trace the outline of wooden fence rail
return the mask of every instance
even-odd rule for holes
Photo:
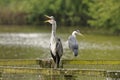
[[[51,68],[51,65],[53,65],[53,60],[51,59],[43,60],[35,59],[31,60],[33,59],[0,59],[0,74],[2,75],[3,73],[7,73],[11,74],[15,73],[22,74],[32,74],[47,75],[43,78],[46,78],[46,76],[54,76],[55,79],[56,76],[54,75],[60,76],[58,75],[63,75],[65,78],[65,80],[72,80],[73,76],[76,75],[94,76],[96,77],[98,76],[103,77],[107,77],[107,79],[105,80],[119,80],[120,78],[120,72],[119,68],[116,70],[112,70],[96,69],[77,69],[71,68],[73,69],[69,68],[65,69],[66,68],[56,68],[58,69]],[[62,66],[67,65],[112,65],[110,66],[114,65],[117,65],[118,68],[120,64],[120,60],[61,60],[61,62]],[[38,65],[42,67],[25,67],[26,65],[30,66],[31,65]],[[69,76],[70,78],[66,79],[68,78],[65,76]],[[49,79],[45,79],[43,80],[47,80]],[[15,66],[19,66],[19,67],[17,67]],[[24,66],[22,67],[20,67],[20,66]]]
[[[42,65],[49,64],[53,64],[53,60],[52,59],[42,60],[34,59],[36,60],[28,59],[0,59],[0,66],[15,65]],[[110,64],[108,65],[120,65],[120,60],[61,60],[61,62],[64,66],[64,64],[68,64],[72,65],[76,64],[81,65],[79,64],[88,65],[90,64],[91,65],[104,65],[102,64],[106,65]]]
[[[0,67],[0,72],[5,73],[14,74],[12,73],[22,74],[26,73],[24,74],[33,74],[48,75],[53,75],[51,76],[58,75],[78,75],[89,76],[93,76],[98,77],[96,76],[106,77],[119,78],[120,80],[120,70],[115,71],[111,70],[104,70],[98,69],[100,70],[96,69],[65,69],[61,68],[57,69],[51,68],[38,68],[24,67],[6,67],[2,66],[4,67]]]
[[[51,68],[38,68],[24,67],[0,67],[0,71],[4,73],[10,73],[13,74],[11,73],[25,74],[23,73],[29,74],[33,74],[48,75],[62,75],[60,74],[65,75],[86,75],[101,76],[106,76],[106,71],[105,70],[101,70],[89,69],[65,69],[61,68],[57,69]]]

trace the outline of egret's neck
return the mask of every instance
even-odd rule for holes
[[[72,34],[72,37],[73,35],[76,39],[76,35],[74,31]]]
[[[52,30],[51,37],[56,37],[56,29],[57,25],[56,27],[56,21],[54,21],[54,23],[52,25]]]

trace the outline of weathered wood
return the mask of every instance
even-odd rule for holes
[[[64,75],[64,79],[67,80],[75,80],[75,76],[73,75]]]
[[[2,80],[2,72],[0,70],[0,80]]]
[[[0,67],[0,72],[3,73],[8,73],[12,74],[13,73],[22,74],[26,73],[24,74],[36,74],[48,76],[53,76],[54,79],[54,76],[61,76],[59,75],[65,76],[63,77],[67,79],[65,80],[69,79],[66,77],[70,77],[73,78],[73,76],[78,75],[86,76],[105,77],[108,79],[120,79],[120,70],[114,71],[109,71],[103,70],[99,69],[101,70],[95,69],[65,69],[61,68],[57,69],[49,68],[37,68],[23,67]]]
[[[107,77],[106,75],[107,79],[108,80],[120,80],[120,71],[107,71],[107,75],[106,73]]]
[[[13,65],[36,65],[37,63],[37,65],[43,61],[41,60],[32,60],[28,59],[30,60],[24,59],[0,59],[0,66],[4,66]]]
[[[36,60],[26,59],[0,59],[0,66],[16,65],[36,65],[45,66],[49,67],[54,63],[52,59],[42,60],[34,59]],[[120,65],[120,60],[61,60],[61,63],[64,65],[68,65],[66,64],[73,65],[82,65],[80,64],[86,65],[90,65],[88,64],[93,65]]]
[[[65,75],[85,75],[100,76],[106,76],[106,71],[105,70],[101,70],[89,69],[65,69],[61,68],[63,69],[59,68],[61,69],[46,68],[36,68],[22,67],[0,67],[0,71],[4,73],[14,73],[23,74],[24,73],[29,74],[33,74],[48,75],[62,75],[60,74]]]
[[[62,60],[62,63],[65,64],[71,64],[72,65],[77,64],[90,65],[88,64],[93,65],[110,65],[108,64],[113,65],[120,65],[120,60]]]

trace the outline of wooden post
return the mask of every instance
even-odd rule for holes
[[[62,75],[64,76],[64,80],[75,80],[75,76],[73,75]],[[61,64],[61,68],[64,68],[64,60],[62,60]]]
[[[40,60],[39,63],[40,67],[45,68],[53,68],[54,67],[54,63],[52,59],[47,59],[49,60]]]
[[[62,73],[59,75],[51,75],[53,74],[49,75],[42,75],[41,77],[42,79],[40,80],[75,80],[75,76],[74,78],[73,75],[63,75]],[[40,62],[39,63],[40,67],[45,68],[54,68],[54,63],[52,59],[47,59],[49,60],[44,60]],[[63,64],[61,62],[60,67],[61,68],[63,68]],[[59,69],[59,68],[58,67],[58,69]]]
[[[64,75],[64,79],[67,80],[75,80],[75,76],[71,75]]]
[[[0,80],[2,80],[2,72],[0,72]]]
[[[106,80],[120,80],[120,70],[119,72],[107,71],[107,76]]]
[[[40,62],[39,63],[40,67],[45,68],[52,68],[53,69],[54,67],[54,63],[52,59],[47,59],[49,60],[44,60]],[[41,75],[41,79],[39,80],[61,80],[61,77],[63,76],[59,75],[54,75],[50,74],[52,75]],[[62,78],[62,80],[63,80],[63,79]]]

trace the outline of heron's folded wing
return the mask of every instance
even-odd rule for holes
[[[57,38],[56,48],[56,52],[58,52],[59,56],[62,56],[63,52],[63,48],[62,43],[60,39],[61,38]]]
[[[74,49],[78,49],[78,43],[75,37],[71,36],[68,38],[68,44],[70,49],[73,50]]]

